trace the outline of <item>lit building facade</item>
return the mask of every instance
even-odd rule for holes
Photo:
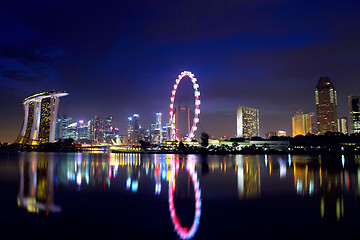
[[[66,131],[67,127],[72,123],[72,118],[65,115],[58,115],[57,119],[56,126],[55,140],[64,139],[67,134]]]
[[[74,140],[79,140],[88,139],[90,138],[88,128],[89,130],[88,122],[84,122],[83,120],[79,120],[76,126],[76,139]]]
[[[315,92],[316,107],[317,111],[317,116],[318,134],[324,134],[329,131],[331,132],[335,132],[338,130],[337,123],[337,94],[334,86],[329,77],[321,77],[318,82]]]
[[[302,135],[304,136],[309,133],[311,134],[312,132],[311,117],[314,116],[314,113],[304,113],[301,111],[296,111],[293,117],[292,118],[292,133],[293,137],[297,136],[298,135]]]
[[[350,129],[351,133],[360,133],[360,95],[351,95],[348,97],[349,105],[350,124]]]
[[[345,117],[341,117],[343,118],[339,118],[338,121],[338,132],[345,134],[349,134],[348,133],[347,118]]]
[[[107,117],[105,118],[104,127],[104,138],[105,142],[111,143],[110,142],[115,139],[115,129],[112,125],[112,117]]]
[[[71,123],[65,127],[64,126],[62,138],[65,139],[70,139],[70,138],[74,140],[77,140],[77,123],[75,122],[76,123]]]
[[[259,135],[259,110],[257,109],[244,106],[238,105],[237,110],[237,137],[241,137],[244,138],[249,139],[252,137],[258,137]]]
[[[128,118],[129,123],[128,124],[128,139],[129,143],[138,143],[140,139],[140,135],[139,120],[139,115],[137,114],[133,114],[133,116]]]
[[[162,114],[160,113],[156,113],[156,122],[150,125],[150,136],[151,142],[157,144],[162,143],[163,136],[162,133],[161,118]]]
[[[22,129],[17,139],[16,138],[16,143],[29,144],[50,143],[55,141],[55,134],[59,101],[60,97],[68,95],[69,94],[65,92],[52,91],[46,92],[35,94],[26,98],[23,103],[24,107],[24,121]]]
[[[286,131],[282,130],[277,130],[276,132],[276,136],[281,137],[286,137],[287,135]]]
[[[94,139],[93,140],[99,143],[103,143],[104,141],[104,120],[102,118],[95,116],[93,126],[93,135]]]

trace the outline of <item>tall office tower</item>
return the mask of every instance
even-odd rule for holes
[[[162,126],[161,135],[162,135],[161,142],[162,143],[166,142],[167,140],[167,126]]]
[[[68,95],[68,93],[55,91],[52,91],[39,93],[33,95],[26,98],[23,103],[24,107],[24,120],[22,129],[17,139],[16,138],[16,143],[31,144],[54,142],[55,138],[56,123],[59,101],[60,97]]]
[[[159,137],[159,143],[162,143],[163,140],[161,139],[163,138],[162,133],[162,113],[156,113],[156,121],[157,127],[156,131],[158,131]]]
[[[76,140],[87,139],[89,139],[90,138],[88,128],[89,128],[88,123],[83,121],[84,120],[79,120],[77,123],[76,130],[76,134],[77,132],[76,136],[77,136]]]
[[[252,108],[238,105],[237,110],[237,137],[241,137],[244,138],[249,139],[252,137],[258,137],[259,135],[259,110],[257,109]]]
[[[93,141],[95,140],[95,136],[94,127],[95,129],[94,123],[94,119],[90,119],[88,122],[88,131],[89,139]]]
[[[139,136],[138,141],[143,140],[149,142],[150,142],[150,138],[149,129],[147,129],[143,128],[140,124],[139,127]]]
[[[317,116],[318,134],[324,134],[329,131],[334,132],[338,131],[337,124],[337,94],[334,86],[329,77],[321,77],[318,82],[315,92],[315,96],[317,112]]]
[[[93,140],[99,143],[103,143],[104,141],[104,120],[102,118],[95,116],[94,121],[93,134],[94,138]]]
[[[341,117],[343,118],[339,118],[337,121],[338,128],[338,132],[345,134],[348,134],[347,119],[346,117]]]
[[[69,131],[70,128],[68,128],[72,123],[72,118],[65,115],[61,115],[60,117],[59,130],[59,139],[73,138],[75,136],[71,133],[69,133],[70,129]]]
[[[69,139],[72,138],[73,140],[77,140],[77,123],[75,122],[76,123],[72,123],[63,128],[63,135],[62,133],[63,137],[61,138],[65,139]]]
[[[156,138],[156,134],[157,124],[155,123],[151,124],[150,125],[150,138],[152,143],[157,143]]]
[[[360,95],[351,95],[348,97],[349,105],[350,124],[350,129],[351,133],[360,133]]]
[[[133,116],[128,118],[129,123],[128,126],[128,139],[130,143],[138,143],[140,139],[139,121],[139,115],[137,114],[133,114]]]
[[[162,113],[156,113],[156,122],[150,125],[150,140],[152,143],[159,144],[162,142],[162,134],[161,117]]]
[[[107,117],[105,118],[104,131],[104,138],[105,142],[111,143],[111,140],[115,140],[114,126],[113,128],[112,123],[112,117]]]
[[[134,130],[133,127],[133,119],[132,117],[128,117],[128,122],[129,120],[128,125],[128,130],[127,128],[128,132],[128,138],[131,142],[131,136],[132,138]]]
[[[171,130],[171,125],[169,122],[166,126],[166,131],[165,129],[166,133],[166,141],[174,141],[174,137]]]
[[[58,115],[56,124],[55,139],[56,140],[63,139],[64,137],[64,131],[68,125],[69,126],[72,122],[72,118],[65,115]]]
[[[162,128],[161,122],[162,124],[162,113],[156,113],[156,121],[157,127],[155,128],[160,129]]]
[[[304,136],[309,133],[312,133],[311,118],[313,115],[314,117],[314,113],[303,113],[303,112],[299,110],[298,112],[297,110],[292,118],[292,133],[293,137],[297,136],[298,135],[302,135]]]

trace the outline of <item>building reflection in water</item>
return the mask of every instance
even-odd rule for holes
[[[170,154],[166,155],[155,155],[151,158],[140,159],[141,154],[108,154],[105,160],[102,154],[92,155],[90,160],[90,154],[77,153],[72,155],[74,157],[59,161],[54,161],[53,154],[35,153],[31,153],[31,159],[22,158],[19,162],[20,180],[20,185],[18,198],[18,205],[25,208],[30,212],[46,211],[46,213],[51,212],[60,212],[61,208],[54,204],[54,185],[58,185],[74,187],[78,190],[89,186],[92,187],[110,188],[112,180],[116,179],[120,168],[124,169],[126,173],[126,179],[123,187],[134,194],[138,191],[140,178],[144,175],[149,176],[154,183],[154,195],[160,195],[162,190],[162,184],[167,183],[169,187],[168,197],[169,203],[169,211],[174,229],[181,239],[189,239],[193,237],[197,230],[200,222],[201,208],[201,195],[200,184],[196,168],[195,168],[197,161],[191,154],[180,160],[179,155]],[[175,198],[174,193],[176,189],[179,190],[176,181],[179,171],[179,169],[188,173],[193,185],[195,199],[194,204],[195,212],[193,224],[189,229],[182,227],[176,213],[176,207],[174,203]]]
[[[31,158],[27,161],[24,160],[24,154],[22,154],[22,157],[19,162],[20,178],[20,182],[19,193],[17,198],[18,206],[26,208],[29,212],[33,212],[37,213],[41,210],[47,212],[60,212],[61,208],[54,204],[54,182],[53,184],[54,176],[54,160],[50,158],[51,159],[46,159],[38,157],[38,153],[32,153]]]
[[[302,161],[300,162],[294,161],[293,164],[294,183],[294,187],[296,191],[296,193],[303,196],[310,195],[310,196],[319,191],[319,180],[318,182],[319,176],[319,169],[322,169],[320,168],[316,168],[306,161]]]
[[[249,156],[237,155],[236,158],[236,166],[238,191],[238,195],[240,199],[256,198],[260,197],[260,170],[260,162],[257,160],[254,161],[253,159],[249,160]]]
[[[106,190],[114,187],[119,188],[119,181],[122,190],[127,191],[131,194],[144,190],[145,186],[157,197],[168,197],[171,220],[177,234],[183,239],[189,239],[194,236],[200,223],[201,205],[200,177],[206,174],[217,179],[221,177],[220,173],[231,177],[236,182],[237,186],[227,187],[226,193],[230,192],[242,200],[260,198],[262,189],[261,182],[269,179],[279,179],[274,182],[286,181],[290,184],[292,193],[303,198],[319,197],[319,217],[323,218],[325,222],[335,223],[341,220],[346,214],[344,207],[349,199],[358,199],[360,192],[360,157],[350,158],[343,156],[329,158],[285,155],[277,156],[272,155],[256,156],[233,155],[227,156],[210,156],[198,163],[201,157],[194,155],[186,155],[182,156],[171,154],[148,155],[134,154],[88,154],[80,153],[63,155],[67,158],[56,161],[60,154],[28,153],[22,154],[19,162],[20,178],[19,193],[17,199],[18,205],[32,212],[44,211],[49,212],[60,212],[62,208],[54,203],[54,187],[59,185],[82,190],[86,188],[100,188]],[[194,198],[194,203],[191,207],[195,209],[192,223],[188,228],[181,226],[178,214],[182,212],[180,204],[176,212],[176,204],[177,194],[184,187],[179,180],[185,174],[188,179],[187,192]],[[353,195],[353,197],[344,198],[344,194]],[[280,187],[289,187],[285,184]]]

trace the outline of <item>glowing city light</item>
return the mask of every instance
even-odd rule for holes
[[[126,185],[126,189],[129,190],[131,186],[131,178],[129,178],[131,177],[127,178]]]
[[[178,218],[176,214],[174,202],[174,194],[176,186],[175,176],[179,169],[179,162],[173,162],[171,168],[171,172],[169,182],[169,208],[172,222],[174,226],[174,229],[178,235],[182,239],[191,239],[195,234],[198,228],[200,222],[201,210],[201,193],[199,181],[195,169],[195,163],[189,159],[186,164],[186,169],[190,175],[194,187],[195,199],[195,211],[194,220],[192,225],[189,229],[182,227]]]
[[[174,102],[176,93],[176,91],[180,82],[183,78],[183,77],[188,76],[191,80],[193,84],[195,100],[195,114],[193,122],[193,125],[189,134],[185,141],[191,141],[191,139],[195,136],[194,132],[195,133],[197,129],[196,125],[199,121],[198,115],[200,114],[200,109],[199,107],[201,102],[199,96],[200,96],[200,92],[198,91],[199,85],[195,82],[197,82],[197,80],[191,72],[187,71],[183,71],[177,78],[172,91],[172,95],[170,99],[171,100],[170,107],[170,119],[174,119],[171,122],[171,131],[176,141],[180,141],[179,137],[177,136],[175,124],[174,106]]]

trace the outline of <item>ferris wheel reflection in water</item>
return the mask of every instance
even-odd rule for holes
[[[61,207],[54,204],[55,185],[67,185],[71,188],[77,186],[76,190],[81,191],[82,187],[89,184],[95,187],[97,182],[104,183],[105,190],[105,182],[109,182],[110,188],[110,180],[115,180],[119,173],[120,168],[127,167],[126,190],[130,190],[134,193],[137,192],[138,186],[137,172],[130,173],[133,168],[138,170],[143,169],[148,173],[153,172],[155,183],[155,195],[160,195],[161,189],[162,181],[168,181],[168,197],[169,211],[174,230],[181,239],[191,239],[196,233],[200,222],[201,210],[201,191],[197,171],[195,167],[197,161],[195,156],[190,155],[183,157],[173,154],[169,154],[155,155],[153,161],[146,159],[141,160],[139,154],[108,154],[108,159],[97,159],[89,159],[90,155],[78,153],[69,155],[66,161],[56,161],[56,154],[29,153],[31,154],[20,154],[19,164],[20,180],[19,193],[17,199],[19,207],[23,207],[30,212],[40,213],[41,211],[45,211],[47,216],[49,212],[57,213],[61,212]],[[175,190],[179,191],[180,185],[176,183],[180,173],[187,172],[189,179],[193,185],[195,200],[195,212],[193,221],[190,228],[181,225],[180,221],[176,212],[175,197],[174,196]],[[98,172],[96,176],[92,176],[90,172]],[[98,175],[102,179],[96,179]]]
[[[174,229],[178,235],[182,239],[190,239],[194,236],[197,231],[200,222],[201,210],[201,191],[196,169],[195,168],[196,161],[189,156],[186,162],[186,170],[189,174],[194,187],[195,199],[195,211],[193,223],[189,229],[181,225],[177,215],[175,206],[174,201],[174,194],[176,187],[176,176],[179,170],[180,162],[179,158],[171,159],[171,172],[169,182],[169,189],[168,193],[169,197],[169,209],[171,217],[172,222],[174,226]]]

